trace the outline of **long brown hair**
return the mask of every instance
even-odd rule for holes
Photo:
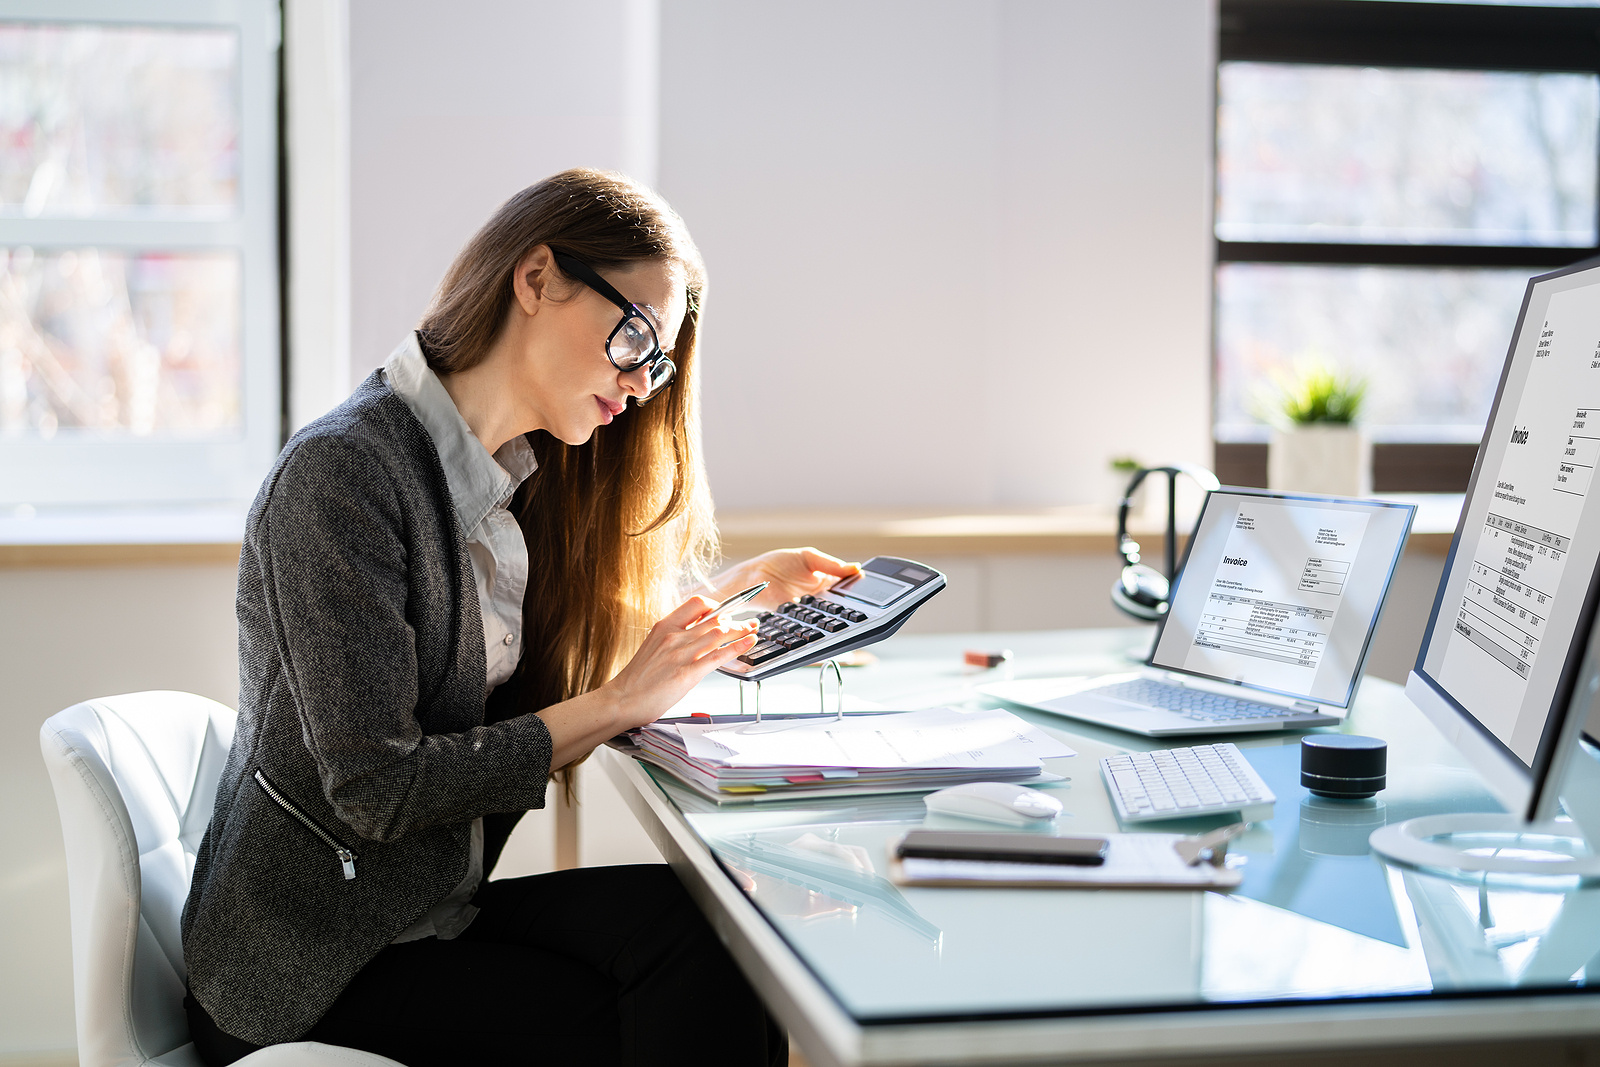
[[[574,168],[528,187],[507,200],[457,254],[418,327],[429,365],[440,374],[466,369],[483,359],[506,322],[514,299],[513,272],[526,255],[541,243],[601,269],[624,269],[643,261],[675,262],[686,275],[688,308],[671,355],[678,371],[671,384],[644,406],[635,406],[581,445],[572,447],[541,431],[528,436],[540,464],[510,505],[527,540],[530,564],[524,607],[524,654],[514,681],[521,710],[535,710],[589,691],[607,680],[637,648],[647,626],[672,608],[680,581],[702,577],[717,547],[700,449],[697,348],[705,287],[704,264],[682,221],[657,194],[620,174]]]

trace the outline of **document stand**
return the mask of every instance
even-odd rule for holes
[[[826,675],[828,668],[832,668],[836,684],[836,701],[834,718],[843,720],[844,716],[843,672],[836,658],[831,658],[815,665],[819,668],[818,683],[818,710],[817,717],[825,717],[827,713],[825,693]],[[754,710],[753,724],[762,723],[761,690],[761,680],[757,679],[752,682],[755,687]],[[746,679],[739,679],[739,713],[742,718],[746,715],[744,698]]]

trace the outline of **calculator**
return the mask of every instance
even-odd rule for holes
[[[909,560],[879,555],[863,563],[861,574],[842,580],[818,595],[807,595],[758,616],[758,645],[719,669],[721,673],[745,680],[762,680],[794,668],[815,663],[882,640],[894,634],[919,607],[946,586],[945,576],[930,566]]]

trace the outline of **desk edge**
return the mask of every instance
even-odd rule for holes
[[[681,812],[665,798],[637,761],[607,747],[598,751],[604,768],[637,819],[675,872],[768,1007],[793,1034],[800,1035],[807,1058],[818,1067],[840,1067],[861,1062],[861,1030],[723,872],[707,847],[687,824]]]

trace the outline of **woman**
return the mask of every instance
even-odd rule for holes
[[[714,548],[698,440],[697,349],[705,271],[681,221],[657,196],[617,175],[575,169],[528,188],[507,202],[456,256],[418,330],[347,401],[291,439],[252,505],[240,565],[241,716],[183,916],[191,1030],[207,1064],[226,1064],[262,1045],[303,1038],[368,1049],[413,1065],[477,1062],[770,1064],[786,1062],[786,1043],[666,867],[617,867],[485,881],[519,814],[544,804],[551,771],[573,765],[609,737],[658,718],[711,670],[754,647],[752,627],[709,617],[712,598],[767,579],[766,605],[816,590],[856,568],[808,548],[771,553],[735,567],[674,608],[680,586]]]

